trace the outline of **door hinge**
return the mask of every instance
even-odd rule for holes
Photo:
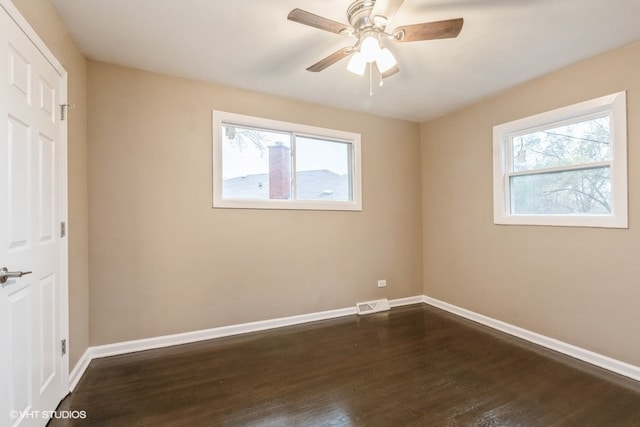
[[[61,353],[63,357],[66,353],[66,339],[62,339],[61,342]]]
[[[60,104],[60,116],[62,121],[66,120],[67,110],[68,108],[72,108],[76,107],[72,104],[65,103],[67,104]]]
[[[60,237],[63,238],[66,236],[66,222],[61,222],[60,225]]]

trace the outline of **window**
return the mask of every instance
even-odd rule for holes
[[[494,127],[494,223],[499,224],[545,225],[627,228],[627,167],[626,92],[614,94],[534,116],[499,125]]]
[[[214,157],[213,186],[213,207],[227,208],[346,210],[361,210],[360,135],[352,133],[264,119],[213,110],[213,153]]]

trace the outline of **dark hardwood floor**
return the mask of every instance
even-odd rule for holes
[[[416,305],[361,317],[354,316],[168,348],[94,360],[74,392],[61,403],[59,410],[85,410],[86,420],[51,420],[50,426],[88,425],[97,426],[568,426],[640,426],[640,383],[492,330],[428,306]]]

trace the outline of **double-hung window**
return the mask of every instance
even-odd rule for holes
[[[494,223],[499,224],[547,225],[627,228],[627,162],[626,95],[624,91],[534,116],[499,125],[494,127]]]
[[[353,133],[265,119],[213,110],[213,206],[225,208],[344,210],[361,210],[360,135]]]

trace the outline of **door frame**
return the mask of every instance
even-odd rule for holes
[[[68,140],[67,119],[59,121],[59,148],[56,161],[58,185],[57,197],[59,221],[64,222],[66,226],[65,236],[59,239],[59,269],[60,279],[59,283],[60,313],[60,337],[67,342],[65,354],[62,356],[60,378],[62,390],[69,392],[69,356],[70,352],[69,329],[69,320],[68,279],[69,275],[68,266],[68,238],[70,230],[68,222]],[[0,0],[0,6],[6,11],[8,15],[26,35],[56,71],[60,77],[60,84],[59,91],[61,104],[67,104],[68,73],[62,65],[15,6],[10,0]],[[57,114],[61,114],[59,109]],[[60,399],[64,398],[63,394]]]

